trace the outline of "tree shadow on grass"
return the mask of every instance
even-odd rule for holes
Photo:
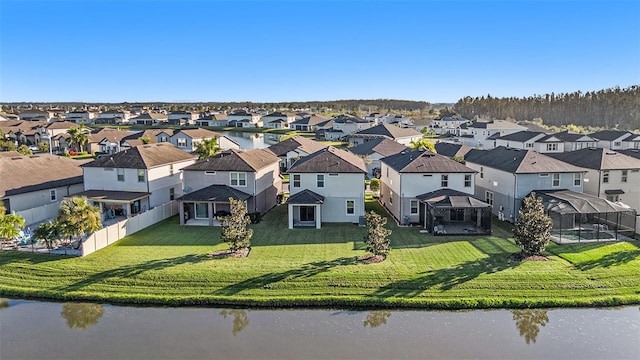
[[[74,256],[59,255],[47,254],[37,254],[28,252],[10,251],[0,251],[0,266],[16,262],[29,263],[27,264],[34,265],[44,263],[52,261],[64,260],[65,259],[74,258]]]
[[[636,250],[634,251],[623,251],[611,253],[604,256],[600,258],[583,262],[575,263],[572,265],[576,268],[583,271],[590,270],[596,268],[607,268],[613,266],[617,266],[625,264],[632,261],[640,259],[640,250]]]
[[[343,257],[330,261],[321,261],[304,264],[299,268],[277,273],[271,273],[248,279],[244,281],[214,291],[213,295],[218,295],[231,296],[245,290],[267,288],[278,282],[310,277],[329,271],[332,267],[343,266],[356,264],[356,257]]]
[[[141,264],[135,264],[119,267],[94,274],[82,280],[72,284],[59,287],[55,290],[68,291],[75,291],[95,283],[101,282],[110,278],[127,278],[135,276],[145,272],[158,270],[184,264],[194,264],[211,259],[203,254],[201,255],[188,255],[172,258],[147,261]]]
[[[419,295],[423,292],[432,288],[437,288],[441,290],[449,290],[456,286],[472,280],[482,275],[495,273],[518,266],[519,262],[513,262],[509,261],[504,253],[493,254],[481,259],[466,262],[454,267],[439,269],[422,273],[422,276],[412,279],[395,282],[380,288],[372,295],[380,298],[403,297],[414,297]]]

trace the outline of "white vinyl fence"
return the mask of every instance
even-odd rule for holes
[[[35,224],[40,223],[46,220],[54,218],[58,213],[60,206],[60,202],[53,203],[42,206],[21,211],[16,211],[15,214],[21,216],[25,221],[25,226],[31,226]]]
[[[84,240],[81,248],[82,256],[90,254],[107,246],[112,244],[125,237],[177,214],[178,214],[178,205],[177,201],[171,201],[145,212],[106,227],[90,235]]]

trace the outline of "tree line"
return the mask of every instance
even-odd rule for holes
[[[596,91],[566,93],[537,95],[522,98],[512,97],[506,97],[500,98],[489,95],[480,97],[472,97],[468,96],[461,99],[454,105],[455,111],[463,117],[470,119],[479,118],[504,119],[511,118],[517,121],[524,120],[542,119],[545,125],[560,126],[572,124],[580,126],[590,126],[626,130],[633,130],[640,129],[640,85],[634,85],[626,88],[615,87]]]

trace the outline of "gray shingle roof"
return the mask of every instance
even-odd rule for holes
[[[404,145],[392,140],[385,138],[376,138],[359,145],[349,148],[348,151],[357,155],[365,156],[366,155],[370,155],[374,153],[377,153],[383,156],[389,156],[409,149]]]
[[[359,123],[369,123],[369,121],[350,115],[344,114],[343,114],[334,118],[334,123],[346,123],[350,122]]]
[[[299,135],[290,138],[273,145],[269,146],[266,150],[271,152],[277,156],[285,156],[288,152],[293,151],[298,149],[303,151],[308,154],[310,154],[322,149],[328,147],[328,145],[309,139]]]
[[[295,162],[289,170],[289,172],[306,173],[367,173],[363,159],[346,151],[334,148],[330,146],[315,152]]]
[[[468,151],[472,150],[469,146],[461,144],[456,144],[445,142],[439,142],[434,145],[437,153],[444,156],[451,158],[457,156],[464,157]]]
[[[85,167],[122,168],[148,169],[164,165],[195,159],[196,157],[168,143],[157,143],[139,146],[97,159],[82,166]]]
[[[251,195],[227,185],[212,185],[186,194],[176,199],[179,201],[208,201],[227,202],[230,197],[236,200],[246,200],[252,197]]]
[[[88,161],[80,161],[54,155],[44,154],[29,156],[25,156],[15,152],[0,152],[0,187],[0,197],[40,190],[83,183],[83,174],[81,165]]]
[[[637,159],[640,159],[640,149],[627,149],[625,150],[620,150],[616,151],[618,152],[625,155],[633,157]]]
[[[305,125],[314,126],[327,121],[328,119],[326,117],[314,114],[314,115],[303,117],[304,118],[298,120],[291,123],[291,125]]]
[[[402,152],[381,159],[381,161],[392,168],[396,171],[402,173],[475,173],[476,171],[445,156],[434,153],[427,150],[411,150]]]
[[[483,150],[473,149],[469,151],[465,157],[466,161],[480,165],[490,167],[510,173],[543,173],[566,172],[584,172],[586,169],[572,165],[543,154],[540,154],[534,151],[509,148],[502,146],[489,150]]]
[[[318,194],[310,190],[306,189],[293,195],[287,199],[286,204],[322,204],[324,201],[324,196]]]
[[[423,202],[427,202],[435,207],[442,208],[484,208],[492,206],[476,198],[469,194],[452,189],[445,188],[423,194],[415,197]]]
[[[540,135],[544,135],[544,133],[543,132],[533,131],[520,131],[518,132],[517,132],[498,137],[497,139],[508,141],[523,142],[529,141],[530,140]]]
[[[386,136],[392,139],[407,137],[423,136],[422,134],[414,129],[410,128],[401,128],[397,126],[384,123],[367,129],[364,129],[356,132],[351,136],[364,135],[373,135]]]
[[[197,161],[193,164],[182,169],[184,171],[233,171],[254,172],[264,167],[280,161],[280,159],[265,149],[256,149],[245,152],[233,149],[231,149],[217,154],[211,157]]]
[[[560,132],[552,134],[549,134],[548,137],[554,137],[559,139],[564,142],[575,142],[579,141],[582,137],[587,137],[587,139],[580,141],[591,142],[596,140],[590,137],[590,136],[585,134],[571,133],[567,131],[563,131],[565,132]],[[538,141],[544,141],[545,138],[543,138]]]
[[[636,158],[611,150],[602,148],[586,148],[569,152],[557,153],[551,153],[547,155],[559,160],[581,167],[599,170],[637,169],[640,169],[640,160]]]
[[[601,140],[608,141],[612,141],[619,138],[627,133],[627,137],[633,135],[632,133],[628,131],[616,130],[602,130],[588,135],[596,139]]]

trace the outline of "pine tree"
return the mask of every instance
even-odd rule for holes
[[[545,249],[549,242],[551,235],[552,221],[550,217],[545,214],[542,199],[537,197],[533,191],[530,195],[524,198],[520,211],[513,230],[516,244],[522,248],[522,253],[523,257],[538,255]]]
[[[390,230],[383,227],[387,222],[387,218],[381,216],[373,211],[365,214],[365,218],[367,226],[367,234],[365,240],[367,246],[367,250],[376,256],[385,256],[391,250],[389,235],[393,232]]]
[[[253,229],[247,229],[247,225],[251,223],[250,218],[247,214],[247,211],[244,202],[241,200],[235,200],[232,198],[228,198],[231,206],[231,214],[221,218],[222,227],[221,234],[221,240],[229,244],[231,252],[234,253],[240,250],[247,249],[250,247],[250,240],[253,234]]]

